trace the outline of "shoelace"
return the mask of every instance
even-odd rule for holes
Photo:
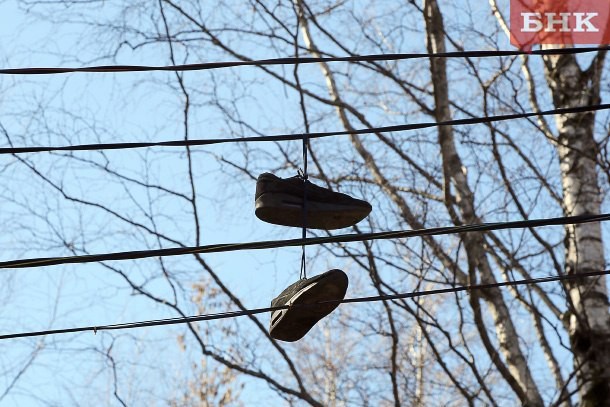
[[[305,240],[307,233],[307,220],[308,202],[307,189],[308,173],[307,169],[308,153],[308,145],[309,139],[304,135],[302,140],[303,158],[303,170],[299,169],[298,172],[298,176],[302,179],[303,185],[303,198],[302,221],[302,239]],[[306,260],[305,245],[302,245],[301,267],[300,274],[300,279],[307,279],[306,266]]]
[[[307,212],[308,208],[307,205],[308,201],[307,192],[307,185],[306,185],[308,178],[306,161],[307,155],[307,148],[308,147],[304,146],[304,153],[303,153],[305,165],[304,166],[304,170],[298,169],[298,176],[302,179],[303,185],[303,198],[302,221],[302,239],[305,240],[306,238],[307,224]],[[306,268],[306,260],[305,245],[302,245],[302,254],[301,258],[300,279],[307,279]]]
[[[302,238],[305,242],[307,231],[307,194],[308,164],[308,156],[309,138],[308,134],[310,133],[309,123],[307,115],[307,111],[305,105],[304,93],[301,91],[299,94],[299,102],[305,127],[305,134],[302,134],[302,136],[303,171],[298,170],[303,180],[303,195]],[[305,245],[302,245],[301,269],[300,276],[301,280],[307,278],[306,272]],[[298,36],[299,30],[300,18],[297,18],[297,22],[296,33],[294,39],[294,46],[295,58],[299,58]],[[302,89],[299,77],[298,70],[298,63],[294,65],[294,76],[298,89]]]

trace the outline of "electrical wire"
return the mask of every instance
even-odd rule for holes
[[[263,308],[251,309],[193,316],[143,321],[106,325],[100,325],[60,329],[14,333],[0,335],[0,340],[60,334],[84,332],[89,331],[96,333],[100,331],[107,331],[148,327],[179,324],[240,317],[253,315],[285,309],[294,308],[312,307],[323,304],[361,303],[368,302],[387,301],[399,299],[415,298],[443,294],[503,287],[536,284],[551,282],[575,280],[610,274],[610,270],[590,272],[584,273],[517,280],[492,283],[461,286],[397,294],[352,298],[326,301],[304,304],[297,304]]]
[[[228,143],[257,142],[272,142],[322,138],[336,136],[359,134],[368,134],[384,132],[398,132],[444,126],[456,126],[498,122],[503,121],[558,114],[566,114],[590,112],[610,109],[610,104],[599,104],[576,107],[554,109],[537,112],[530,112],[450,120],[438,122],[428,122],[407,124],[341,131],[318,132],[294,134],[283,134],[275,135],[232,138],[188,139],[154,142],[99,143],[64,146],[0,147],[0,154],[14,154],[59,151],[93,151],[131,149],[151,147],[177,147],[210,145]]]
[[[262,249],[330,243],[343,243],[369,240],[401,238],[531,227],[572,224],[610,220],[610,214],[602,214],[497,223],[489,223],[417,230],[342,235],[317,238],[254,242],[113,253],[66,257],[24,259],[0,262],[0,269],[38,267],[62,264],[135,259],[151,257],[257,249]],[[0,74],[11,75],[42,75],[72,73],[113,73],[155,71],[193,71],[248,66],[265,66],[327,62],[370,62],[403,60],[427,58],[475,58],[530,55],[578,54],[610,50],[610,46],[600,47],[566,48],[529,51],[464,51],[427,54],[413,53],[360,55],[344,57],[302,57],[160,66],[113,65],[72,68],[0,68]],[[160,142],[105,143],[64,146],[21,147],[1,148],[0,154],[13,154],[58,151],[108,150],[140,148],[158,146],[192,146],[242,142],[302,140],[342,135],[405,131],[433,127],[478,124],[557,114],[579,113],[610,109],[609,103],[574,108],[556,109],[544,111],[445,121],[380,127],[350,131],[322,132],[295,135],[287,134],[273,136],[164,141]],[[282,306],[195,316],[115,324],[18,333],[0,335],[0,340],[67,333],[128,329],[231,318],[290,308]],[[338,301],[326,301],[322,303],[355,303],[393,300],[499,287],[571,280],[610,274],[609,270],[574,275],[552,276],[541,278],[454,287],[400,294],[355,298]],[[292,307],[313,306],[320,303],[312,304],[292,305]]]
[[[553,55],[589,53],[610,50],[610,46],[602,46],[599,47],[565,48],[545,49],[528,51],[514,50],[501,50],[457,51],[437,53],[400,53],[357,55],[339,57],[335,56],[319,57],[291,57],[256,60],[213,62],[163,66],[127,65],[107,65],[84,67],[41,67],[19,68],[6,68],[0,69],[0,74],[11,75],[43,75],[73,73],[113,73],[159,71],[196,71],[247,66],[265,66],[338,62],[371,62],[405,60],[428,58],[479,58],[530,55]]]
[[[599,215],[586,215],[505,222],[488,223],[409,230],[337,235],[302,239],[294,239],[238,243],[216,244],[204,246],[184,247],[135,251],[131,251],[75,256],[20,259],[0,262],[0,269],[33,268],[64,264],[77,264],[106,261],[116,261],[193,254],[202,254],[249,250],[280,248],[308,245],[316,245],[330,243],[341,243],[429,236],[508,229],[577,224],[606,221],[610,220],[610,214],[601,214]]]
[[[398,231],[344,235],[317,238],[225,244],[191,247],[110,253],[80,256],[24,259],[0,262],[0,269],[15,268],[41,267],[61,264],[82,263],[116,260],[127,260],[153,257],[287,247],[329,243],[343,243],[369,240],[402,238],[518,228],[573,224],[610,220],[610,214],[602,214],[497,223],[493,223],[404,231]],[[0,69],[0,74],[11,75],[41,75],[71,73],[111,73],[157,71],[193,71],[248,66],[264,66],[329,62],[369,62],[433,58],[478,58],[507,56],[577,54],[610,50],[610,46],[564,49],[549,49],[530,51],[467,51],[426,54],[410,53],[365,55],[342,57],[302,57],[160,66],[113,65],[72,68],[10,68]],[[270,136],[163,141],[159,142],[103,143],[66,146],[49,146],[0,148],[0,154],[13,154],[58,151],[91,151],[141,148],[154,146],[179,147],[244,142],[301,140],[343,135],[406,131],[439,126],[450,126],[486,123],[557,114],[579,113],[610,109],[610,103],[571,108],[555,109],[539,112],[532,112],[455,120],[379,127],[349,131],[321,132],[302,134],[285,134]],[[0,335],[0,339],[6,339],[76,332],[125,329],[231,318],[289,308],[282,306],[180,318],[176,318],[107,325],[51,330]],[[566,276],[551,276],[543,278],[474,285],[401,294],[347,299],[334,302],[347,303],[382,301],[512,285],[531,284],[605,275],[610,274],[610,270]]]

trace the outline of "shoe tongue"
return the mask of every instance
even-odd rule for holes
[[[299,174],[292,177],[288,178],[289,180],[297,182],[306,183],[311,184],[311,182],[310,182],[301,175]]]
[[[307,179],[308,177],[303,170],[299,168],[297,172],[298,175],[296,175],[302,179],[308,180]]]

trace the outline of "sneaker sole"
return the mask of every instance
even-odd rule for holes
[[[266,222],[278,225],[298,227],[303,227],[303,211],[302,200],[290,194],[276,193],[264,193],[257,198],[255,202],[255,215],[260,219]],[[317,229],[338,229],[353,226],[363,219],[370,213],[370,209],[366,208],[360,208],[348,205],[342,205],[330,203],[324,203],[313,201],[307,201],[307,227]]]
[[[271,324],[270,333],[273,338],[288,342],[293,342],[300,339],[318,322],[339,306],[338,302],[332,303],[299,307],[273,311],[271,318]],[[287,306],[296,305],[313,304],[313,303],[343,299],[347,290],[348,280],[344,272],[336,273],[323,280],[318,281],[306,286],[294,295],[286,304]],[[306,296],[302,295],[307,292]]]

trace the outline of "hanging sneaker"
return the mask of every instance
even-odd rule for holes
[[[306,227],[317,229],[337,229],[352,226],[362,220],[371,212],[372,208],[368,202],[353,198],[348,195],[336,192],[315,185],[299,176],[283,179],[269,173],[263,173],[257,179],[255,199],[255,213],[258,218],[269,223],[286,226],[303,227],[304,220],[303,211],[304,192],[306,188],[307,204]]]
[[[294,305],[312,304],[327,301],[338,301],[344,298],[348,284],[348,277],[342,270],[334,269],[320,275],[307,279],[300,280],[286,288],[282,293],[271,302],[272,307],[287,305],[291,308],[274,311],[271,315],[270,332],[271,337],[282,341],[293,342],[302,338],[316,323],[329,314],[338,306],[338,302],[316,305],[292,307]]]

